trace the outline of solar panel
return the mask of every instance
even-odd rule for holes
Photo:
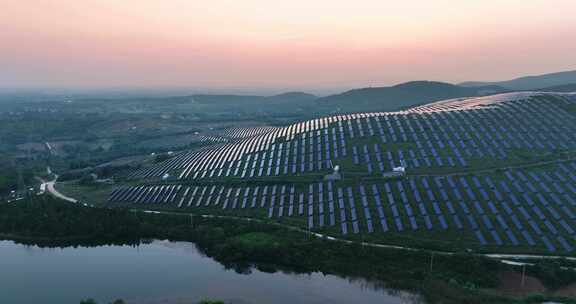
[[[489,208],[493,214],[497,214],[499,213],[497,209],[494,204],[490,201],[486,204],[488,204]]]
[[[383,232],[387,232],[389,229],[387,222],[385,218],[381,217],[380,220],[380,222],[382,229]]]
[[[550,241],[547,237],[542,235],[541,238],[546,247],[549,252],[555,252],[556,250],[556,248]]]
[[[558,234],[558,231],[555,226],[551,225],[553,224],[547,220],[546,221],[545,219],[544,224],[552,234]]]
[[[425,224],[426,228],[429,230],[433,229],[432,228],[432,223],[430,217],[426,215],[426,216],[423,217]]]
[[[438,218],[440,222],[441,228],[445,230],[448,229],[448,225],[443,215],[439,215],[441,216],[438,216]]]
[[[373,233],[374,231],[372,223],[372,220],[371,219],[367,219],[367,225],[368,233]]]
[[[533,206],[532,209],[537,215],[541,220],[545,220],[546,218],[546,217],[538,207],[539,206]]]
[[[392,211],[393,217],[397,218],[398,216],[399,218],[399,213],[397,209],[396,205],[391,205],[390,207]]]
[[[475,230],[474,232],[478,240],[482,246],[487,245],[487,243],[483,235],[479,230]]]
[[[452,189],[452,191],[457,200],[461,201],[463,198],[460,192],[457,188],[453,188],[455,189]]]
[[[353,233],[356,234],[360,233],[359,232],[359,226],[357,221],[353,221],[355,222],[352,222],[353,229]]]
[[[324,223],[325,219],[324,214],[320,213],[318,217],[318,226],[320,227],[324,227]]]
[[[467,215],[467,219],[469,223],[472,230],[476,230],[478,229],[478,225],[474,218],[473,219],[472,215]]]
[[[485,213],[483,209],[478,201],[474,201],[473,203],[476,210],[479,214],[483,214]]]
[[[572,245],[569,244],[564,237],[560,236],[557,237],[557,238],[559,242],[562,246],[564,250],[568,252],[572,252],[574,250]]]
[[[471,200],[476,200],[476,196],[472,190],[471,188],[467,188],[466,191],[466,192],[468,196]]]
[[[500,237],[496,231],[494,230],[490,231],[490,232],[497,245],[499,246],[503,245],[503,243]]]
[[[518,240],[511,230],[506,230],[505,232],[508,238],[512,244],[512,245],[517,246],[519,245],[519,241]]]
[[[395,218],[394,220],[398,231],[401,231],[399,232],[403,231],[403,226],[401,221],[400,218]]]
[[[530,220],[532,218],[530,214],[526,211],[524,207],[519,207],[518,209],[523,216],[526,220]]]
[[[532,220],[528,220],[529,225],[530,225],[535,232],[539,235],[542,235],[543,234],[539,226]]]
[[[341,225],[341,234],[344,235],[348,234],[348,226],[346,222],[342,222]]]
[[[574,229],[567,223],[566,222],[566,221],[562,219],[562,220],[559,221],[560,225],[571,235],[574,235],[575,233]]]
[[[494,229],[494,228],[488,216],[486,215],[482,215],[481,218],[486,228],[488,228],[490,230]]]
[[[463,229],[463,226],[461,221],[459,217],[457,216],[459,215],[454,214],[453,217],[454,222],[457,228],[459,229]]]
[[[534,240],[531,235],[530,235],[528,231],[524,230],[522,230],[521,233],[527,242],[530,246],[535,246],[536,244]]]
[[[561,208],[566,215],[568,215],[569,218],[573,220],[576,219],[576,215],[566,206],[562,206]]]
[[[419,210],[420,210],[420,214],[425,215],[427,215],[427,211],[424,205],[425,204],[418,204]]]

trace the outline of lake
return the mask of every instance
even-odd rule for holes
[[[199,253],[192,243],[159,241],[137,246],[109,246],[51,249],[20,245],[7,241],[0,241],[0,303],[69,303],[78,304],[82,299],[91,298],[106,304],[119,297],[130,303],[163,303],[168,304],[193,303],[204,298],[213,298],[241,304],[254,303],[310,303],[315,304],[332,303],[376,303],[381,304],[414,303],[416,298],[410,294],[388,291],[363,281],[352,281],[335,276],[318,273],[294,275],[280,272],[270,273],[254,270],[249,274],[239,274],[232,270],[227,270],[219,263]]]

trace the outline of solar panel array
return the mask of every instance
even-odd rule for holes
[[[345,235],[364,234],[457,231],[471,236],[481,246],[506,246],[541,247],[551,252],[572,251],[575,243],[576,186],[576,163],[569,158],[550,164],[544,168],[507,168],[505,164],[521,160],[525,153],[547,156],[576,151],[576,113],[570,110],[576,105],[576,99],[572,95],[507,94],[494,97],[445,101],[398,112],[365,113],[333,116],[298,123],[282,128],[261,129],[257,131],[231,130],[226,136],[235,140],[194,151],[181,153],[161,164],[135,172],[130,177],[141,181],[141,185],[120,187],[111,193],[108,201],[128,203],[145,206],[164,205],[179,208],[213,208],[225,210],[259,210],[269,218],[301,218],[305,226],[311,229],[327,229]],[[478,163],[504,164],[501,172],[478,172],[474,174],[454,174],[449,170],[477,169]],[[345,179],[341,182],[322,181],[322,176],[330,171],[335,164],[341,164]],[[378,178],[398,166],[405,166],[410,174],[406,178],[394,180]],[[315,182],[303,184],[299,177],[318,176]],[[169,180],[158,180],[166,174],[173,177]]]

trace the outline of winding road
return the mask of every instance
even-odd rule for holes
[[[55,185],[57,177],[53,181],[45,182],[44,183],[47,191],[51,194],[57,198],[70,202],[74,203],[78,203],[79,201],[73,198],[67,196],[61,193],[55,189]]]

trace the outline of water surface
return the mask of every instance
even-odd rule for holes
[[[374,303],[383,304],[412,303],[414,297],[404,293],[392,293],[361,281],[354,282],[335,276],[318,273],[299,275],[280,273],[267,273],[254,270],[249,274],[239,274],[232,270],[226,270],[222,265],[211,259],[201,255],[191,243],[157,241],[135,247],[127,246],[106,246],[83,248],[50,249],[19,245],[9,241],[0,241],[0,303],[79,303],[80,299],[93,298],[103,304],[120,297],[130,303],[192,303],[204,298],[215,298],[237,303],[274,303],[281,304],[306,303],[319,304],[360,303],[367,304]]]

